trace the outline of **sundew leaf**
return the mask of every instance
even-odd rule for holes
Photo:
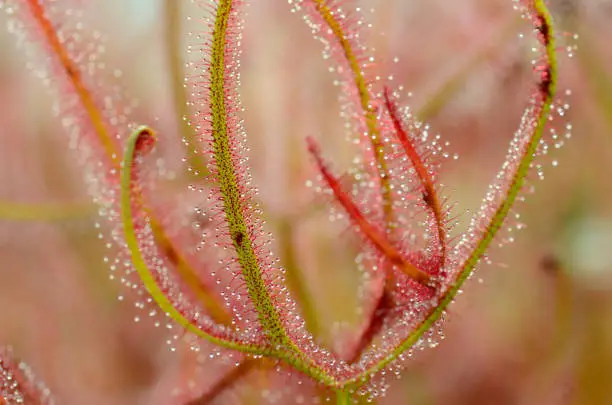
[[[366,367],[366,374],[373,374],[390,365],[392,374],[397,373],[401,368],[401,362],[393,361],[406,359],[416,349],[437,345],[436,330],[448,307],[472,273],[507,218],[522,189],[528,175],[532,168],[532,162],[538,155],[538,146],[549,121],[551,107],[556,93],[557,69],[557,61],[555,40],[552,19],[543,1],[536,0],[532,2],[524,1],[515,1],[516,6],[526,20],[532,23],[539,43],[540,54],[535,63],[536,82],[520,125],[511,144],[501,170],[492,184],[480,210],[475,216],[470,229],[462,238],[450,254],[446,287],[430,304],[399,314],[387,324],[380,337],[380,345],[366,355],[363,360],[370,365]],[[386,386],[385,377],[369,388],[374,392],[384,390]],[[361,385],[358,378],[354,378],[354,385]]]
[[[192,46],[199,51],[199,59],[190,66],[194,73],[191,78],[193,119],[191,123],[197,131],[201,145],[211,145],[201,153],[213,157],[209,167],[214,186],[211,191],[201,188],[197,190],[208,195],[208,199],[213,202],[212,211],[216,217],[212,219],[216,225],[211,244],[228,252],[223,261],[226,271],[239,281],[232,294],[238,295],[237,303],[242,303],[243,307],[235,307],[233,311],[251,315],[242,319],[243,326],[253,334],[264,334],[277,345],[287,341],[279,310],[285,297],[271,297],[275,285],[282,285],[278,278],[282,276],[277,261],[266,252],[267,238],[263,231],[259,217],[259,210],[253,198],[255,192],[246,163],[244,139],[245,135],[239,112],[237,88],[240,82],[239,63],[243,1],[219,0],[221,1],[197,2],[206,12],[203,32],[191,35],[197,38],[211,38]]]
[[[244,326],[253,334],[268,333],[268,338],[280,342],[285,339],[279,315],[264,281],[264,273],[274,279],[275,264],[269,260],[265,250],[265,236],[256,217],[257,209],[252,198],[254,190],[250,184],[250,175],[244,164],[246,160],[242,151],[244,134],[238,111],[236,87],[239,83],[238,65],[241,24],[240,10],[243,1],[214,1],[200,4],[210,9],[210,32],[197,35],[210,38],[208,44],[200,45],[203,58],[193,68],[201,75],[192,82],[193,94],[202,98],[193,104],[197,109],[192,123],[199,135],[201,144],[211,146],[203,154],[212,156],[213,160],[209,166],[215,184],[209,198],[218,201],[212,209],[220,218],[214,234],[215,245],[228,248],[228,256],[225,260],[227,271],[241,278],[243,288],[236,289],[239,294],[244,294],[244,299],[236,301],[244,303],[245,308],[235,308],[234,312],[253,313],[254,319],[243,319]],[[255,239],[264,240],[261,244]]]

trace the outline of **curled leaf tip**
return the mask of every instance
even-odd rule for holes
[[[134,153],[140,155],[146,155],[152,151],[155,145],[157,140],[157,135],[150,127],[144,126],[140,126],[133,132],[132,137],[134,137]]]
[[[141,250],[139,235],[140,231],[136,224],[136,211],[139,207],[140,195],[140,189],[135,177],[139,157],[143,157],[153,149],[156,141],[155,131],[146,126],[141,126],[134,130],[128,139],[124,155],[121,174],[121,215],[123,226],[125,242],[130,253],[133,265],[148,292],[159,307],[184,328],[193,333],[214,343],[227,348],[239,350],[248,353],[265,353],[266,349],[250,344],[240,342],[234,338],[227,329],[221,329],[216,325],[200,320],[201,316],[197,313],[187,313],[176,305],[168,295],[167,288],[161,285],[153,269],[150,268]]]

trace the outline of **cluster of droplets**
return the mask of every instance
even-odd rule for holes
[[[42,405],[54,405],[55,402],[49,390],[44,383],[37,378],[29,366],[25,363],[15,359],[11,348],[5,347],[0,347],[0,403],[8,405],[26,405],[34,403]]]

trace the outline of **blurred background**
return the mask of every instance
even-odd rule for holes
[[[560,46],[562,102],[571,105],[565,117],[558,118],[561,129],[571,125],[572,137],[535,163],[542,164],[543,182],[534,175],[517,212],[525,229],[504,236],[514,242],[493,251],[449,312],[443,344],[412,357],[402,376],[377,403],[421,405],[448,404],[612,404],[612,183],[612,51],[610,47],[612,8],[611,0],[551,0]],[[109,276],[105,246],[94,227],[96,211],[88,199],[84,180],[55,108],[55,99],[42,84],[47,78],[31,74],[31,64],[7,30],[0,30],[0,303],[0,342],[13,345],[16,352],[30,363],[63,404],[184,404],[169,394],[176,390],[195,398],[218,377],[211,364],[168,351],[166,333],[147,322],[134,322],[137,311],[123,296],[123,287]],[[328,213],[304,183],[315,176],[303,139],[310,134],[319,137],[337,169],[347,168],[350,162],[333,74],[321,56],[321,46],[285,1],[259,0],[249,7],[244,32],[241,93],[253,174],[281,262],[298,274],[314,305],[317,338],[332,349],[356,318],[357,285],[353,247],[345,240],[346,226],[329,222]],[[372,25],[363,39],[375,48],[379,72],[414,94],[409,101],[415,113],[451,144],[447,149],[459,159],[446,159],[441,177],[458,219],[457,233],[465,227],[499,168],[531,91],[531,28],[520,19],[509,0],[361,0],[365,17]],[[105,38],[104,52],[98,61],[99,75],[120,78],[124,90],[97,88],[99,98],[123,93],[140,100],[135,118],[158,129],[164,167],[178,179],[186,176],[182,168],[181,77],[188,37],[200,12],[186,1],[166,0],[56,1],[58,8],[83,7],[82,26]],[[235,382],[215,403],[262,403],[266,400],[284,404],[317,402],[320,396],[291,383],[281,384],[287,395],[275,397],[279,383],[262,377],[268,372],[255,370]],[[0,26],[10,26],[11,20],[0,12]],[[201,363],[196,379],[192,363]]]

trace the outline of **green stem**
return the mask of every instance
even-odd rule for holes
[[[282,323],[281,317],[273,302],[263,278],[263,273],[248,228],[244,204],[241,197],[242,193],[237,174],[230,140],[231,130],[228,126],[229,113],[226,98],[226,45],[232,40],[227,37],[228,26],[233,7],[232,0],[221,0],[218,5],[213,34],[210,64],[210,90],[209,97],[211,108],[213,141],[212,139],[213,152],[218,173],[218,182],[224,209],[225,217],[233,245],[247,288],[250,297],[258,314],[263,329],[272,343],[277,346],[293,346]]]
[[[244,185],[240,184],[237,172],[242,169],[236,165],[230,139],[234,134],[228,123],[230,115],[228,101],[225,97],[230,90],[226,83],[235,83],[235,76],[226,77],[228,45],[235,39],[229,38],[228,27],[236,6],[232,0],[220,0],[218,4],[211,42],[210,57],[210,70],[209,98],[211,118],[212,147],[217,173],[217,179],[227,225],[229,232],[249,297],[257,313],[260,324],[270,343],[275,356],[320,382],[332,386],[336,384],[336,380],[304,353],[290,337],[285,327],[280,313],[268,291],[264,279],[259,257],[255,251],[254,244],[247,220],[248,213],[242,198]]]

